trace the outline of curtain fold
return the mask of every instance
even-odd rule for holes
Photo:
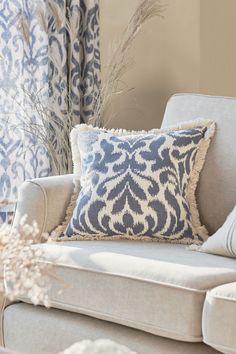
[[[59,125],[66,121],[73,126],[76,124],[88,122],[93,116],[94,101],[99,93],[100,81],[100,62],[99,39],[99,11],[98,0],[56,0],[56,6],[48,9],[50,13],[48,35],[49,33],[49,83],[50,87],[49,94],[49,104],[54,116],[54,122],[58,121]],[[55,148],[63,157],[58,173],[62,173],[71,172],[71,156],[67,156],[68,150],[67,146],[57,145],[57,141],[55,141]],[[53,133],[54,130],[52,126],[52,140],[58,135]],[[55,17],[60,17],[61,23],[55,22]]]
[[[99,22],[99,9],[98,0],[44,0],[40,1],[30,0],[0,0],[0,7],[0,223],[6,221],[8,213],[12,214],[17,200],[18,189],[24,180],[47,176],[51,174],[66,173],[71,171],[71,160],[68,148],[68,130],[75,124],[88,121],[93,115],[93,104],[99,91],[100,81]],[[48,134],[49,145],[58,161],[57,165],[52,163],[48,149],[37,136],[40,131]],[[42,121],[41,106],[47,107],[47,126]],[[40,106],[36,109],[36,103],[40,100]]]

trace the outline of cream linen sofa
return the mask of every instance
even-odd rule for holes
[[[28,354],[49,354],[58,352],[75,342],[84,339],[109,338],[127,346],[141,354],[171,354],[236,353],[236,259],[233,259],[191,251],[182,245],[121,241],[77,241],[42,245],[49,261],[53,262],[55,271],[60,281],[53,280],[51,294],[52,308],[35,307],[26,301],[9,305],[4,311],[3,320],[3,340],[6,347]],[[236,99],[189,94],[180,94],[172,97],[168,103],[163,122],[163,126],[199,118],[207,118],[217,121],[217,132],[209,151],[198,189],[198,201],[202,220],[207,226],[211,234],[217,230],[236,203]],[[51,231],[62,221],[73,190],[73,175],[45,178],[25,182],[21,189],[14,223],[16,228],[22,215],[28,214],[29,221],[37,220],[41,231]],[[61,286],[61,280],[64,284],[62,294],[57,291]]]

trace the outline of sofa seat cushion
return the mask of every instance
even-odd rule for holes
[[[217,349],[224,353],[231,354],[236,354],[236,335],[235,337],[236,329],[236,282],[228,284],[226,284],[215,288],[207,293],[206,300],[204,305],[203,318],[203,334],[204,342]]]
[[[22,303],[8,306],[4,313],[4,341],[7,348],[14,350],[18,353],[37,354],[51,354],[60,353],[73,344],[86,338],[93,340],[106,338],[126,346],[139,354],[219,354],[219,352],[203,343],[191,343],[176,341],[154,335],[141,331],[87,316],[57,309],[46,309],[40,306],[33,306]],[[114,353],[109,350],[109,354]],[[103,352],[99,354],[108,354]]]
[[[137,241],[72,241],[61,243],[50,243],[39,246],[44,248],[47,261],[54,263],[57,277],[53,278],[50,296],[52,307],[80,313],[146,331],[158,335],[180,340],[192,342],[198,342],[202,340],[202,310],[207,290],[224,283],[236,281],[236,264],[235,260],[207,254],[189,251],[184,245],[180,245]]]

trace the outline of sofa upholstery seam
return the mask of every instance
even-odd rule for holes
[[[210,290],[209,294],[212,298],[213,296],[213,299],[221,300],[231,302],[235,302],[236,304],[236,298],[228,296],[215,295],[211,295],[211,291]]]
[[[83,307],[75,307],[74,305],[66,303],[56,300],[57,301],[52,301],[52,304],[60,306],[68,306],[72,309],[75,310],[79,310],[84,312],[84,313],[88,312],[92,314],[103,316],[107,316],[109,318],[113,320],[123,320],[123,318],[118,316],[115,317],[114,315],[107,313],[102,312],[98,312],[92,309],[87,309]],[[182,335],[177,332],[167,329],[164,328],[159,326],[155,326],[151,324],[143,322],[134,321],[129,319],[126,319],[124,320],[132,324],[137,324],[147,326],[154,329],[158,329],[165,332],[169,332],[173,334],[181,337]],[[202,341],[202,337],[196,337],[192,336],[190,337],[196,340]],[[186,340],[186,339],[187,338],[183,339]],[[79,312],[74,312],[77,313]],[[136,328],[138,327],[133,327]]]
[[[227,99],[233,101],[235,101],[236,100],[235,97],[231,96],[222,96],[216,95],[218,96],[204,94],[198,93],[199,94],[195,93],[190,93],[184,92],[182,93],[177,93],[171,96],[169,100],[170,100],[174,97],[179,97],[183,96],[181,97],[188,96],[197,97],[201,97],[213,99]]]
[[[235,348],[226,346],[222,344],[217,343],[205,340],[203,336],[203,341],[205,344],[215,348],[226,350],[229,351],[227,350],[234,351],[236,354]]]
[[[51,265],[55,267],[58,267],[71,269],[100,274],[103,275],[108,275],[112,277],[118,277],[123,278],[140,281],[146,283],[155,284],[160,285],[164,287],[173,288],[181,290],[195,293],[203,295],[207,293],[208,289],[206,290],[202,290],[191,288],[185,287],[180,285],[168,283],[164,283],[164,282],[146,279],[141,278],[117,273],[104,272],[92,269],[79,267],[75,267],[71,265],[68,265],[60,263],[54,263],[51,261],[45,261],[44,263],[50,264]]]

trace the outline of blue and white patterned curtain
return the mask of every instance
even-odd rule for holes
[[[17,198],[18,188],[25,179],[29,179],[47,176],[54,173],[66,173],[71,171],[70,156],[65,156],[71,152],[62,149],[57,132],[54,128],[56,122],[59,128],[66,125],[69,115],[72,125],[87,121],[93,116],[94,100],[99,91],[100,79],[99,24],[99,11],[98,0],[0,0],[0,7],[0,223],[6,220],[8,213],[13,211]],[[47,148],[35,136],[25,123],[28,118],[32,126],[39,130],[41,126],[41,113],[33,108],[33,104],[28,102],[33,97],[36,101],[39,96],[44,105],[49,107],[54,125],[49,123],[48,127],[50,140],[57,156],[61,157],[63,161],[60,170],[56,169],[51,165]]]

